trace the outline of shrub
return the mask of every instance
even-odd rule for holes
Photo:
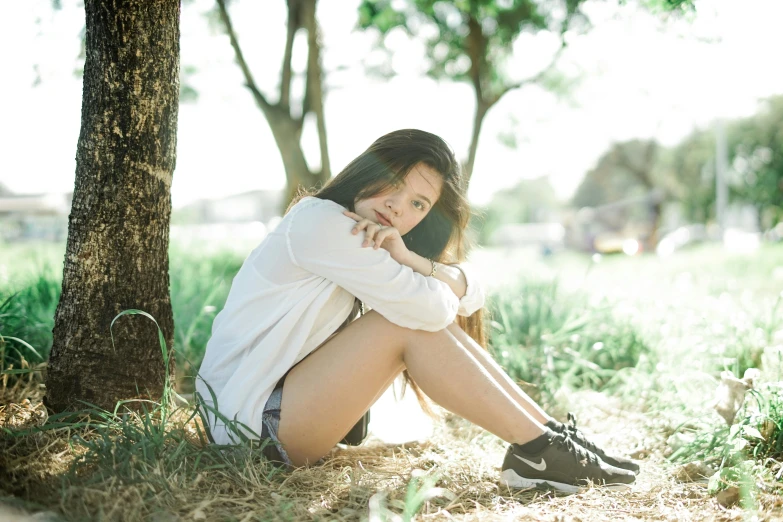
[[[653,354],[631,322],[616,317],[609,302],[591,306],[585,296],[561,293],[557,281],[523,281],[519,286],[499,293],[492,297],[490,346],[494,357],[513,379],[536,385],[532,393],[546,403],[559,388],[581,389],[586,388],[603,389],[620,369],[637,367],[642,361],[651,361]]]
[[[8,288],[0,288],[0,336],[24,339],[34,350],[20,343],[7,344],[13,349],[6,349],[6,359],[18,361],[21,356],[30,363],[39,363],[47,360],[52,344],[52,330],[54,323],[54,315],[61,293],[61,283],[59,278],[51,267],[47,265],[40,268],[35,276],[19,284],[18,289]]]
[[[703,422],[689,429],[681,428],[686,437],[693,437],[692,441],[673,452],[669,459],[673,462],[689,462],[700,461],[718,471],[710,478],[709,488],[712,494],[733,486],[744,488],[749,483],[767,490],[773,481],[781,482],[783,455],[783,385],[779,383],[765,383],[758,388],[747,392],[745,403],[738,413],[733,425]]]

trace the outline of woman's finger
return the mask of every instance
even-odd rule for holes
[[[352,234],[357,234],[359,231],[364,229],[370,225],[374,223],[373,222],[367,219],[362,218],[352,229]]]
[[[342,212],[344,213],[343,214],[349,217],[358,221],[364,218],[355,213],[346,210]]]
[[[376,224],[371,222],[372,223],[368,224],[365,230],[365,241],[363,242],[363,246],[370,246],[370,242],[376,239],[376,235],[380,230],[380,226]]]
[[[385,240],[394,234],[395,230],[393,227],[384,227],[376,234],[374,239],[375,243],[374,249],[378,249],[384,241]]]

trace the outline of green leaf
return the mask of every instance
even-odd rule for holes
[[[733,442],[732,446],[732,450],[735,452],[739,452],[741,451],[748,446],[748,441],[742,438],[738,438]]]
[[[761,440],[764,440],[764,438],[760,432],[756,427],[750,426],[744,426],[742,431],[745,437]]]
[[[41,356],[30,344],[23,340],[15,337],[7,336],[0,336],[0,341],[9,340],[15,341],[21,344],[27,348],[37,356],[41,359],[43,359]]]
[[[150,314],[142,310],[134,309],[128,309],[121,312],[116,316],[115,316],[110,325],[110,334],[112,342],[112,346],[114,347],[114,340],[112,330],[114,323],[121,317],[125,315],[141,315],[148,318],[154,322],[158,330],[158,336],[164,362],[167,368],[169,363],[167,346],[165,340],[162,330],[154,317]]]
[[[710,477],[708,483],[708,493],[713,495],[720,491],[724,488],[725,484],[721,477],[722,470],[719,470]]]

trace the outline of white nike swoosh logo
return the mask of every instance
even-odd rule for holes
[[[546,470],[546,461],[542,458],[540,463],[535,463],[529,460],[519,456],[513,453],[513,456],[525,463],[534,469],[538,471],[542,471]]]

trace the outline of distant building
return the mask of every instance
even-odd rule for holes
[[[283,190],[257,190],[234,195],[219,199],[202,199],[175,210],[173,214],[173,222],[180,224],[237,223],[248,222],[258,222],[267,223],[274,218],[280,215],[283,196]]]
[[[219,199],[200,200],[172,212],[172,229],[187,227],[186,235],[206,236],[215,235],[222,238],[228,235],[258,239],[266,233],[266,226],[281,214],[283,191],[257,190],[234,195]],[[14,194],[0,184],[0,241],[63,241],[67,238],[68,220],[73,194],[40,194],[28,195]],[[175,235],[184,232],[177,230]]]
[[[283,198],[283,191],[269,191],[257,190],[234,195],[219,199],[200,200],[172,212],[171,239],[186,248],[196,243],[201,251],[205,248],[221,249],[232,248],[245,253],[262,240],[279,219]]]
[[[67,236],[68,216],[70,212],[72,193],[62,194],[53,193],[49,194],[23,195],[10,193],[6,188],[0,196],[0,240],[9,241],[41,240],[50,241],[63,241]]]
[[[551,249],[559,249],[563,247],[565,230],[562,224],[558,222],[543,222],[541,223],[508,223],[500,226],[491,234],[487,243],[490,246],[537,246]]]

